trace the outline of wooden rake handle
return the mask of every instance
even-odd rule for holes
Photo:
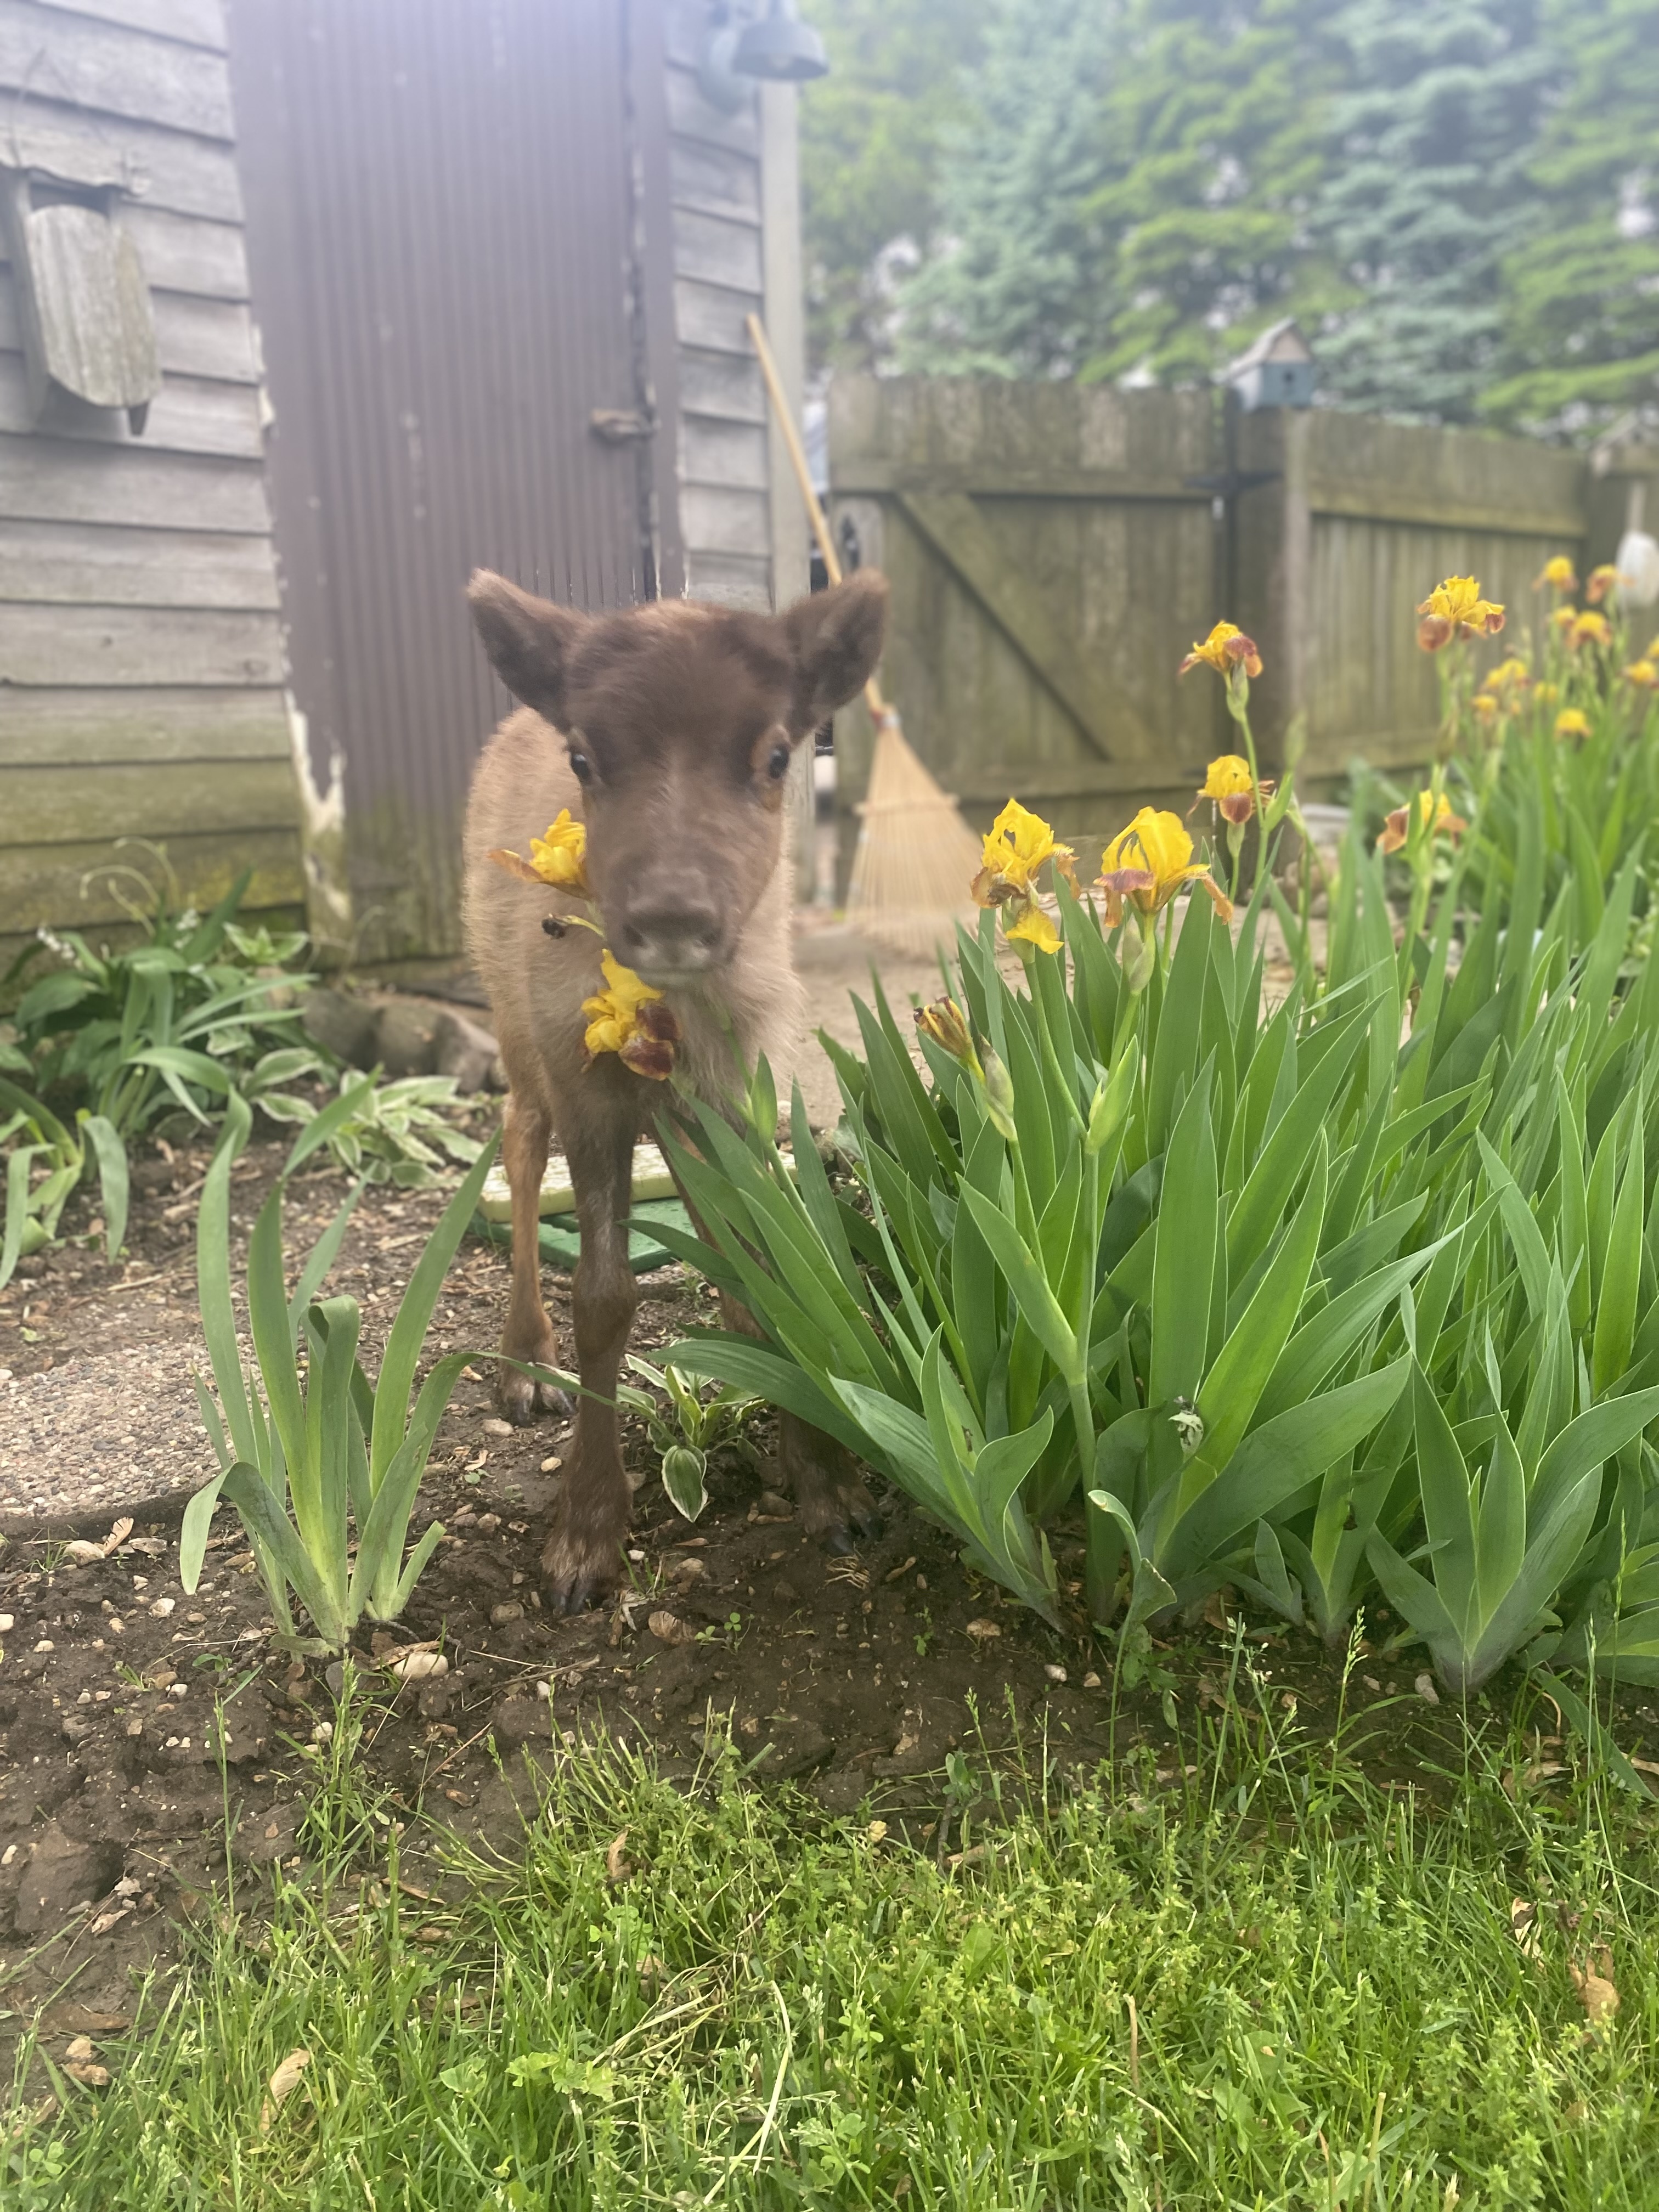
[[[746,326],[758,359],[775,419],[786,445],[802,497],[831,584],[839,585],[844,578],[826,519],[812,484],[807,461],[760,317],[751,313],[746,318]],[[872,674],[863,689],[866,704],[878,727],[889,720],[897,720]]]

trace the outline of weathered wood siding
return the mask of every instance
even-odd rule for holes
[[[771,604],[773,544],[765,391],[744,324],[749,313],[764,313],[763,133],[759,98],[753,95],[735,115],[726,115],[702,97],[696,71],[711,20],[704,0],[666,0],[665,29],[675,321],[678,380],[678,463],[681,530],[690,596],[764,607]]]
[[[123,835],[163,843],[186,897],[205,902],[250,866],[250,908],[303,903],[296,787],[290,763],[276,572],[264,489],[259,368],[249,308],[221,0],[0,0],[0,160],[76,184],[123,186],[119,218],[137,245],[153,295],[163,382],[142,436],[130,433],[124,416],[58,406],[39,429],[29,421],[11,272],[0,258],[0,967],[37,925],[95,926],[120,921],[122,910],[100,874]]]

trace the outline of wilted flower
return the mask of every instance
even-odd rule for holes
[[[979,1063],[965,1015],[954,1000],[947,995],[915,1010],[916,1027],[941,1048],[949,1056],[965,1066],[977,1069]]]
[[[1427,825],[1430,836],[1443,833],[1455,837],[1468,826],[1466,821],[1454,812],[1446,796],[1425,790],[1418,793],[1415,802],[1419,823]],[[1388,854],[1402,849],[1408,842],[1410,807],[1407,804],[1389,812],[1378,841],[1378,849]]]
[[[1564,554],[1550,557],[1534,582],[1534,589],[1547,585],[1559,593],[1573,593],[1578,587],[1578,582],[1571,559]]]
[[[1593,606],[1599,605],[1613,587],[1622,580],[1620,571],[1613,564],[1601,564],[1591,571],[1585,587],[1586,596]]]
[[[1563,710],[1557,717],[1554,726],[1554,735],[1558,740],[1588,738],[1590,734],[1590,726],[1587,716],[1583,710],[1574,708]]]
[[[1237,826],[1247,823],[1256,810],[1257,801],[1252,788],[1263,804],[1272,797],[1275,786],[1272,781],[1263,781],[1254,787],[1249,762],[1237,755],[1224,755],[1209,762],[1205,783],[1198,793],[1188,817],[1205,799],[1213,800],[1224,819]]]
[[[1185,884],[1196,883],[1203,887],[1224,920],[1231,918],[1231,903],[1205,866],[1193,863],[1194,842],[1178,817],[1171,812],[1143,807],[1127,827],[1104,848],[1099,884],[1104,893],[1109,925],[1120,921],[1126,897],[1145,916],[1158,912]]]
[[[1218,621],[1203,643],[1194,643],[1191,651],[1179,665],[1179,675],[1202,662],[1228,679],[1241,667],[1245,676],[1253,680],[1262,673],[1262,664],[1255,644],[1231,622]]]
[[[583,1044],[589,1060],[614,1052],[632,1072],[654,1080],[665,1080],[672,1073],[675,1047],[680,1040],[679,1024],[659,991],[618,963],[607,949],[601,951],[601,964],[606,988],[582,1001],[582,1013],[588,1018]]]
[[[1568,643],[1577,650],[1588,642],[1604,648],[1611,643],[1611,631],[1607,618],[1598,611],[1585,611],[1577,616],[1568,634]]]
[[[1659,684],[1659,665],[1655,659],[1644,656],[1629,663],[1623,672],[1626,681],[1640,689],[1653,689]]]
[[[1498,634],[1504,625],[1504,609],[1502,604],[1486,601],[1480,595],[1479,584],[1473,577],[1449,577],[1444,580],[1419,606],[1418,644],[1425,651],[1437,652],[1460,634],[1467,637]]]
[[[982,842],[982,866],[972,881],[971,894],[979,906],[1003,908],[1004,932],[1009,939],[1033,944],[1048,953],[1057,950],[1061,939],[1036,902],[1036,875],[1045,861],[1051,861],[1075,893],[1078,889],[1073,848],[1054,840],[1050,825],[1011,797]]]

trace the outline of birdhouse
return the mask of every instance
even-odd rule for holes
[[[150,293],[137,247],[112,216],[112,192],[58,190],[19,170],[0,171],[0,228],[14,270],[31,416],[38,423],[56,393],[100,410],[125,410],[134,434],[140,432],[161,380]]]
[[[1239,406],[1246,413],[1267,407],[1308,408],[1313,402],[1316,368],[1310,347],[1294,319],[1286,318],[1270,326],[1224,371],[1223,382],[1237,394]]]

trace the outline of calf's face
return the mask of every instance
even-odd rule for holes
[[[784,789],[794,749],[865,684],[880,655],[887,598],[885,579],[867,569],[775,617],[673,600],[592,616],[534,598],[489,571],[475,574],[468,591],[474,619],[492,665],[510,691],[559,731],[583,794],[587,874],[613,953],[649,982],[663,988],[725,966],[781,854]],[[547,825],[526,822],[526,838]]]

